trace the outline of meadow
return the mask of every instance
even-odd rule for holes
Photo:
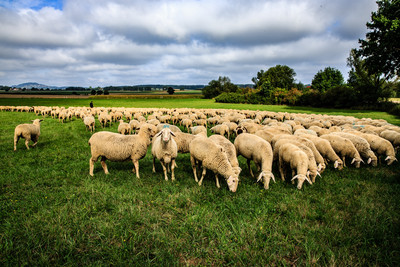
[[[164,180],[160,163],[156,165],[157,173],[152,174],[152,159],[150,151],[140,162],[140,180],[132,172],[132,162],[108,162],[109,175],[104,174],[99,162],[95,165],[94,177],[89,176],[90,149],[87,142],[91,135],[81,120],[75,119],[63,124],[54,119],[45,118],[41,126],[41,134],[37,148],[26,150],[23,140],[18,143],[17,152],[13,152],[13,134],[15,126],[37,118],[34,113],[0,112],[0,240],[0,266],[29,265],[203,265],[233,265],[238,266],[273,265],[324,265],[337,266],[378,265],[395,266],[400,263],[400,169],[398,161],[390,166],[380,165],[376,168],[363,166],[359,169],[348,167],[341,171],[329,166],[314,185],[304,185],[301,191],[291,184],[280,180],[276,165],[273,170],[277,180],[268,190],[251,178],[244,159],[239,157],[242,170],[238,191],[232,194],[222,180],[220,189],[216,188],[213,174],[209,171],[200,188],[194,181],[188,153],[177,156],[176,182]],[[93,98],[95,106],[109,107],[226,108],[348,115],[358,117],[383,118],[396,125],[400,125],[400,119],[383,112],[348,110],[311,109],[302,107],[224,104],[201,99],[113,99]],[[0,105],[88,106],[88,99],[0,99]],[[117,122],[106,130],[117,132]],[[96,132],[102,129],[96,120]]]

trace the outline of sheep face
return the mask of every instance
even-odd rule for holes
[[[166,127],[167,128],[163,128],[156,136],[156,137],[161,136],[161,140],[166,143],[170,141],[171,140],[171,136],[174,136],[175,138],[175,135],[170,129]]]
[[[397,160],[396,158],[391,156],[387,156],[385,160],[386,161],[388,166],[391,165],[394,161],[398,161]]]
[[[305,181],[307,180],[311,185],[312,183],[309,178],[305,175],[302,175],[300,174],[295,176],[292,179],[292,181],[296,179],[298,179],[297,189],[298,187],[299,191],[301,189],[304,182]]]
[[[275,182],[275,180],[274,176],[272,172],[268,172],[262,171],[259,176],[257,180],[258,183],[262,178],[264,186],[264,187],[266,190],[269,189],[269,184],[271,179],[271,177],[274,182]]]
[[[236,177],[236,173],[234,176],[230,176],[227,180],[227,183],[230,191],[232,192],[236,192],[238,185],[239,179],[240,178]]]

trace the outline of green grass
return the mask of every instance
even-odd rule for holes
[[[292,184],[281,182],[275,165],[274,171],[278,183],[272,183],[268,191],[251,179],[244,159],[239,157],[242,172],[238,191],[230,194],[225,182],[221,181],[221,189],[217,189],[212,173],[208,173],[201,188],[194,181],[188,154],[181,154],[177,157],[176,182],[164,181],[161,166],[157,163],[157,174],[151,172],[152,161],[150,153],[140,161],[140,180],[133,176],[131,162],[108,162],[110,175],[105,175],[97,161],[93,178],[88,175],[90,152],[87,142],[91,135],[79,119],[62,124],[48,117],[41,125],[42,132],[37,148],[27,151],[22,140],[18,143],[17,151],[13,153],[13,132],[16,125],[37,118],[33,113],[0,112],[0,238],[0,266],[30,265],[219,265],[334,265],[338,266],[373,265],[397,266],[400,261],[400,188],[399,162],[389,166],[350,168],[338,171],[329,167],[313,186],[306,185],[299,191]],[[32,100],[19,99],[22,104],[72,106],[87,105],[86,101],[36,99]],[[142,101],[101,101],[94,104],[108,106],[146,106]],[[169,101],[167,105],[175,105],[202,108],[213,103],[207,101]],[[358,114],[368,117],[376,113],[359,112],[349,113],[343,112],[349,115]],[[161,106],[166,103],[148,100],[148,106]],[[107,130],[116,132],[117,123]],[[1,106],[8,100],[0,99]],[[96,120],[97,132],[101,129]],[[243,109],[250,108],[242,104]]]

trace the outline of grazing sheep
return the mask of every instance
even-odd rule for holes
[[[301,137],[304,137],[308,139],[313,142],[317,149],[324,158],[328,161],[334,162],[334,168],[338,168],[340,170],[344,169],[343,168],[343,162],[333,149],[329,141],[313,135],[306,134],[302,134]]]
[[[396,149],[397,151],[400,146],[400,133],[396,131],[392,130],[385,130],[380,133],[380,137],[384,138],[392,143],[395,149]]]
[[[292,171],[292,183],[296,178],[298,181],[297,187],[300,191],[305,180],[307,180],[311,185],[312,183],[307,175],[309,166],[308,168],[309,161],[306,153],[297,146],[293,144],[287,143],[281,145],[278,152],[279,164],[279,170],[282,180],[285,181],[285,174],[288,165]]]
[[[361,157],[363,157],[367,160],[367,164],[370,164],[372,161],[372,166],[377,166],[377,158],[373,151],[371,149],[369,143],[365,139],[361,137],[356,135],[343,132],[334,132],[333,135],[338,135],[345,138],[349,139],[352,142],[359,153]]]
[[[220,135],[225,136],[226,133],[228,140],[229,138],[229,127],[225,124],[219,124],[215,126],[210,129],[211,132],[215,134],[219,134]]]
[[[187,132],[189,132],[189,128],[192,126],[193,126],[192,120],[190,119],[183,119],[181,122],[183,126],[187,129]]]
[[[120,122],[120,123],[118,127],[118,133],[122,134],[123,135],[131,134],[131,127],[129,123],[125,123],[122,119],[118,121]]]
[[[214,174],[223,176],[226,180],[230,191],[236,192],[238,185],[239,180],[237,171],[236,173],[231,165],[223,148],[208,138],[202,136],[198,136],[190,142],[189,147],[191,162],[195,180],[197,182],[201,185],[206,173],[206,169],[209,169],[214,172]],[[198,181],[197,174],[197,163],[201,164],[203,169],[202,174],[200,181]]]
[[[177,156],[178,151],[176,141],[175,143],[174,139],[170,137],[176,135],[166,126],[157,134],[153,140],[152,147],[151,151],[153,156],[153,173],[155,173],[155,159],[157,158],[160,162],[163,168],[165,179],[168,182],[167,169],[171,168],[171,178],[173,182],[175,179],[174,171],[175,167],[175,160]]]
[[[355,167],[358,168],[360,167],[360,163],[363,162],[359,153],[352,142],[348,139],[337,135],[329,134],[327,135],[322,135],[321,138],[329,141],[332,147],[336,153],[340,156],[341,156],[343,162],[343,166],[346,167],[346,163],[345,161],[346,157],[352,158],[351,164],[355,164]]]
[[[90,130],[92,132],[96,131],[95,130],[95,119],[92,115],[86,116],[84,114],[83,121],[85,125],[86,129],[86,130]]]
[[[387,140],[383,138],[373,134],[368,134],[356,131],[350,133],[357,135],[358,135],[364,138],[369,143],[371,148],[378,156],[380,155],[384,155],[386,156],[385,160],[387,163],[387,165],[391,165],[394,161],[397,161],[396,156],[396,154],[393,145]]]
[[[16,147],[18,142],[20,138],[24,138],[25,140],[25,145],[28,150],[29,150],[29,143],[31,140],[35,143],[31,147],[36,147],[40,134],[40,122],[44,120],[40,119],[34,119],[36,120],[32,120],[32,124],[20,124],[16,126],[14,133],[14,151],[16,151]]]
[[[251,160],[255,161],[256,166],[260,168],[261,172],[257,178],[257,182],[263,179],[264,188],[268,190],[271,177],[275,181],[274,174],[273,176],[272,170],[273,154],[271,146],[269,143],[260,137],[253,134],[244,133],[237,136],[234,142],[238,157],[240,154],[247,159],[247,163],[251,176],[254,177],[250,164]]]
[[[139,160],[146,156],[147,149],[150,144],[150,139],[156,132],[156,126],[149,124],[145,124],[141,126],[138,135],[123,135],[106,131],[98,132],[92,135],[88,142],[91,149],[91,157],[89,161],[90,169],[89,174],[93,176],[94,163],[101,157],[101,164],[106,175],[109,173],[105,162],[107,159],[111,161],[121,161],[132,160],[134,166],[133,173],[136,169],[136,177],[140,179],[139,172]]]
[[[109,113],[103,112],[99,114],[98,119],[100,123],[102,128],[105,128],[103,127],[107,126],[107,122],[108,122],[110,126],[111,124],[111,115],[107,114]]]
[[[232,167],[235,172],[239,176],[241,169],[239,166],[239,163],[237,157],[236,149],[234,145],[226,138],[224,136],[218,135],[213,135],[208,138],[211,140],[222,147],[223,147],[225,153],[226,153],[228,160],[232,166]],[[220,188],[218,176],[216,173],[216,179],[217,187]]]

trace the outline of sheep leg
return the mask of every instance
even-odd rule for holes
[[[175,179],[174,171],[175,167],[175,159],[172,159],[171,164],[171,178],[173,182]]]
[[[199,184],[200,187],[201,185],[203,180],[206,174],[206,169],[207,168],[203,167],[202,175],[200,180],[198,184]]]
[[[215,174],[216,184],[217,188],[220,188],[219,177],[218,179],[218,174]]]
[[[197,173],[196,163],[194,157],[191,156],[190,158],[193,171],[194,177],[196,182],[198,182]]]
[[[35,143],[31,146],[34,147],[37,145],[38,141],[38,137],[36,136],[32,136],[32,141]]]
[[[168,181],[167,170],[166,164],[162,161],[160,161],[160,162],[162,166],[165,178],[166,181]]]
[[[107,166],[105,160],[106,162],[106,158],[105,157],[101,157],[101,161],[100,159],[101,165],[106,175],[109,174]]]
[[[346,167],[345,158],[345,156],[342,157],[343,165],[345,167]]]
[[[31,139],[32,138],[28,137],[25,139],[25,144],[28,150],[29,150],[29,143]]]
[[[133,160],[134,168],[136,171],[136,176],[139,180],[140,179],[139,172],[139,164],[138,160],[134,161]]]
[[[249,159],[247,159],[247,162],[248,168],[252,177],[254,178],[254,175],[251,168],[251,160]]]
[[[155,158],[153,155],[153,169],[152,170],[154,174],[156,172],[155,167]],[[162,164],[162,163],[161,162],[161,164]]]
[[[94,164],[97,160],[98,158],[99,157],[94,157],[92,156],[89,161],[90,170],[89,171],[90,176],[93,176]]]
[[[283,182],[284,180],[285,182],[284,168],[284,164],[281,159],[279,162],[279,171]]]
[[[14,151],[16,151],[16,147],[18,142],[20,138],[20,136],[16,136],[15,134],[14,139]]]

